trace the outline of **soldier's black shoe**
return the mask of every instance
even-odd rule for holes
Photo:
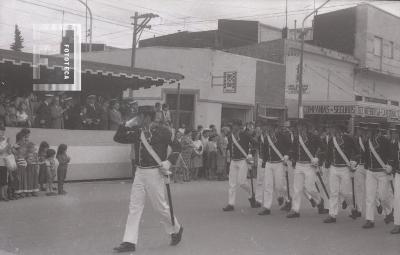
[[[374,222],[373,222],[369,220],[365,221],[367,222],[362,226],[362,228],[367,229],[374,228]]]
[[[282,206],[282,205],[284,202],[284,198],[282,197],[280,197],[276,200],[278,200],[278,205],[281,206]]]
[[[228,204],[227,206],[223,208],[223,211],[227,212],[228,211],[234,211],[234,206]]]
[[[381,204],[378,204],[380,205],[376,206],[378,214],[380,214],[381,215],[383,211],[383,208]]]
[[[175,233],[171,234],[171,241],[170,245],[172,246],[176,246],[181,240],[183,232],[183,227],[181,226],[178,232],[179,233]]]
[[[289,218],[296,218],[300,217],[300,214],[299,213],[294,211],[290,211],[287,215],[286,217]]]
[[[261,216],[266,215],[270,215],[271,212],[270,209],[265,208],[260,212],[259,211],[258,215],[263,215]]]
[[[330,216],[323,221],[325,223],[336,223],[336,218],[335,218],[331,216]]]
[[[348,205],[346,201],[344,200],[342,203],[342,208],[343,210],[347,209]]]
[[[250,198],[249,197],[249,201],[251,208],[256,208],[256,201],[254,197],[254,196]]]
[[[389,215],[386,215],[385,219],[384,217],[384,221],[386,224],[390,224],[389,223],[394,221],[393,210],[392,211]]]
[[[361,212],[357,211],[356,209],[352,209],[351,214],[348,216],[355,220],[356,218],[357,220],[357,218],[362,216]]]
[[[324,201],[322,198],[321,201],[318,205],[318,213],[321,214],[325,214],[329,213],[329,210],[324,208]]]
[[[314,209],[317,205],[314,199],[312,198],[309,199],[309,200],[311,204],[311,205]]]
[[[285,211],[289,212],[291,209],[291,202],[290,201],[286,201],[283,207],[280,208],[281,211]]]
[[[255,208],[260,208],[262,205],[260,202],[256,201]]]
[[[396,225],[393,230],[392,229],[390,233],[393,234],[400,234],[400,225]]]
[[[134,243],[124,242],[119,245],[119,246],[114,248],[113,251],[118,253],[129,252],[134,252],[136,248]]]

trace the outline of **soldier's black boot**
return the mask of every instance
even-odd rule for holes
[[[347,209],[348,205],[346,201],[344,200],[342,203],[342,208],[343,210]]]
[[[256,208],[256,201],[254,196],[250,198],[249,197],[249,201],[251,208]]]
[[[390,233],[393,234],[400,234],[400,225],[395,225],[394,229],[393,230],[392,229]]]
[[[229,203],[227,206],[223,208],[223,211],[227,212],[228,211],[233,211],[234,210],[234,206],[233,205],[229,205]]]
[[[374,228],[374,222],[373,222],[369,220],[365,221],[367,222],[362,226],[365,230],[366,229]]]
[[[360,212],[356,209],[352,209],[351,214],[348,216],[355,220],[356,218],[357,220],[357,218],[362,216],[361,212]]]
[[[134,243],[124,242],[119,245],[120,246],[113,248],[114,252],[120,253],[127,252],[134,252],[136,248]]]
[[[388,215],[386,215],[385,219],[384,217],[384,221],[386,224],[390,224],[389,223],[394,221],[393,211],[394,213],[393,209],[392,212]]]
[[[282,206],[282,205],[284,202],[284,198],[282,197],[280,197],[276,200],[278,200],[278,205],[281,206]]]
[[[280,210],[282,211],[286,211],[289,212],[291,208],[291,201],[286,201],[283,207],[282,206]]]
[[[322,222],[327,223],[336,223],[336,218],[332,217],[333,216],[328,216],[328,218],[327,218]]]
[[[299,213],[292,210],[292,211],[289,212],[286,217],[289,218],[296,218],[300,217],[300,214]]]
[[[271,212],[270,209],[265,208],[260,212],[257,214],[262,216],[265,215],[270,215]]]

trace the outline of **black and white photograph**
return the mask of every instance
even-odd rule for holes
[[[123,254],[154,255],[400,255],[400,1],[358,0],[0,0],[0,255],[100,255]]]

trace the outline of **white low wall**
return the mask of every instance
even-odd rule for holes
[[[98,179],[121,178],[131,177],[130,146],[116,143],[112,140],[116,131],[71,130],[43,129],[31,128],[30,140],[39,147],[41,141],[47,141],[52,149],[56,150],[59,144],[64,143],[68,145],[68,153],[72,159],[67,173],[67,181],[72,180],[89,180]],[[15,144],[15,137],[20,128],[15,128],[7,127],[6,132],[6,136],[10,138],[11,142]]]

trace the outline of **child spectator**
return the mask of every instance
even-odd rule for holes
[[[26,188],[25,192],[30,196],[38,196],[37,193],[39,191],[38,184],[38,155],[36,151],[35,144],[31,142],[30,142],[26,145],[27,151],[26,160],[27,164],[26,171]]]
[[[58,162],[56,158],[55,157],[56,153],[55,150],[51,149],[49,149],[47,150],[46,161],[45,161],[47,172],[47,191],[46,195],[49,196],[53,196],[57,194],[54,192],[53,183],[55,179],[56,175],[56,171],[58,167]]]
[[[39,169],[39,180],[40,190],[42,191],[46,191],[45,185],[47,184],[47,168],[45,162],[47,154],[47,150],[49,149],[49,145],[46,141],[42,141],[40,145],[38,153]]]
[[[25,197],[25,193],[26,175],[26,171],[27,163],[25,158],[27,153],[25,144],[15,148],[15,155],[17,166],[17,172],[18,184],[19,184],[17,189],[15,192],[18,198],[22,198]]]
[[[67,154],[67,145],[63,144],[60,144],[58,148],[56,157],[59,163],[59,165],[57,169],[58,192],[59,195],[63,195],[67,194],[63,187],[66,176],[67,171],[69,162],[70,162],[70,158]]]

